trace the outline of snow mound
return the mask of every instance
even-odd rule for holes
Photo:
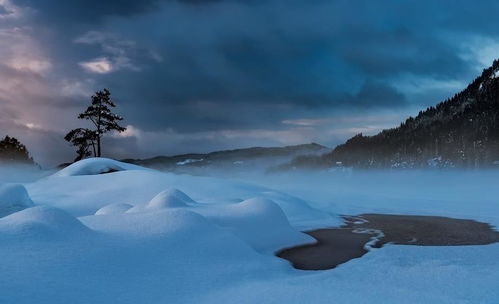
[[[186,207],[190,204],[195,203],[188,195],[178,189],[172,188],[173,189],[164,190],[158,194],[147,203],[142,205],[138,205],[131,209],[126,212],[130,213],[143,211],[150,210],[157,210],[169,208],[175,208]]]
[[[90,159],[85,159],[72,164],[54,174],[53,176],[62,177],[72,176],[89,175],[95,175],[114,172],[118,171],[137,170],[150,170],[142,167],[105,158],[88,158]]]
[[[252,198],[236,204],[226,205],[222,208],[211,208],[196,210],[214,223],[228,229],[238,237],[260,252],[271,253],[279,249],[305,243],[314,243],[315,239],[294,229],[289,223],[286,216],[280,207],[274,201],[264,198]]]
[[[115,204],[110,204],[105,206],[101,208],[95,212],[95,215],[102,215],[115,214],[119,214],[124,213],[133,207],[132,205],[124,203],[113,203]]]
[[[0,217],[3,217],[30,207],[34,205],[26,190],[24,186],[19,184],[7,184],[0,187]]]
[[[156,212],[144,212],[117,214],[106,215],[106,219],[104,221],[101,216],[91,216],[83,217],[82,221],[93,230],[108,234],[111,234],[144,238],[156,237],[171,238],[179,239],[182,242],[189,242],[217,228],[202,216],[194,212],[181,209],[163,209]]]
[[[28,208],[0,219],[0,235],[12,235],[17,237],[22,236],[33,237],[37,239],[48,238],[55,236],[64,236],[71,235],[71,236],[83,234],[90,232],[90,230],[77,219],[62,210],[56,208],[45,206],[35,206],[37,207]]]

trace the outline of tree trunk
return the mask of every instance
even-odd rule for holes
[[[96,149],[94,141],[93,140],[91,141],[92,145],[93,153],[94,157],[96,157]]]
[[[98,135],[97,140],[97,157],[101,157],[101,137],[102,136]]]
[[[101,157],[101,121],[102,105],[102,101],[100,101],[98,109],[99,109],[98,113],[97,124],[97,149],[98,157]]]

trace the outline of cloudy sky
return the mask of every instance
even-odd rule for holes
[[[128,128],[124,134],[107,137],[104,155],[116,157],[140,157],[188,152],[203,152],[236,147],[286,145],[315,141],[332,147],[358,132],[373,134],[381,129],[398,125],[405,118],[458,92],[499,54],[499,2],[495,0],[472,1],[396,0],[371,1],[323,0],[310,1],[280,0],[79,0],[67,1],[45,0],[0,0],[0,136],[7,134],[15,136],[25,143],[37,161],[46,166],[72,160],[74,151],[62,138],[66,131],[85,123],[74,118],[84,109],[91,93],[105,87],[110,89]]]

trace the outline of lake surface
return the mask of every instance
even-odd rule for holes
[[[364,214],[356,216],[343,216],[344,225],[334,228],[319,229],[305,232],[317,240],[316,244],[297,246],[279,251],[276,255],[281,258],[288,260],[295,268],[305,270],[320,270],[331,269],[354,258],[358,258],[367,253],[370,248],[379,248],[388,243],[400,245],[425,246],[451,246],[484,245],[499,242],[499,233],[488,224],[472,220],[433,216],[395,215],[376,214]]]

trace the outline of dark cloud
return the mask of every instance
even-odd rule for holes
[[[458,53],[456,44],[441,38],[442,32],[454,30],[456,20],[469,5],[460,2],[461,9],[439,5],[426,5],[408,1],[404,2],[386,1],[382,4],[363,1],[362,5],[353,6],[345,1],[317,1],[313,3],[294,1],[155,1],[138,2],[134,1],[80,2],[52,10],[55,1],[33,2],[42,12],[76,14],[72,24],[84,23],[89,15],[100,16],[101,24],[79,28],[79,35],[84,36],[89,31],[102,32],[102,39],[84,44],[71,42],[61,46],[69,60],[77,62],[104,57],[116,66],[116,73],[94,76],[102,86],[111,86],[119,94],[132,121],[148,129],[171,127],[183,132],[199,129],[249,128],[256,124],[265,125],[285,117],[294,111],[309,111],[320,108],[354,107],[388,107],[401,105],[405,92],[396,91],[389,86],[379,87],[381,83],[388,83],[407,73],[422,77],[451,78],[457,75],[472,75],[475,68]],[[249,114],[242,118],[234,116],[241,109],[260,118],[256,121]],[[480,28],[484,24],[472,22],[472,28],[486,32],[489,28]],[[446,15],[432,13],[447,8]],[[377,86],[370,85],[372,78],[378,82]],[[140,99],[141,111],[135,110]]]
[[[70,26],[77,22],[88,23],[95,22],[106,16],[128,16],[142,13],[152,9],[161,0],[108,0],[104,1],[94,0],[76,0],[68,1],[46,0],[14,0],[16,4],[33,8],[37,10],[43,20],[52,23],[65,23]]]
[[[368,78],[380,78],[384,80],[395,78],[401,73],[411,73],[424,76],[449,77],[459,74],[470,75],[472,67],[456,52],[456,45],[440,38],[439,30],[453,30],[454,14],[462,15],[469,5],[462,4],[461,11],[445,5],[416,4],[412,1],[387,1],[383,4],[366,2],[354,6],[344,1],[318,1],[311,3],[291,1],[79,1],[63,4],[59,1],[42,0],[30,3],[43,13],[56,16],[65,23],[61,31],[67,33],[68,26],[78,25],[79,34],[84,35],[85,30],[108,31],[123,39],[136,42],[136,46],[126,49],[126,59],[143,71],[136,74],[110,75],[104,80],[115,83],[132,78],[139,91],[156,92],[147,100],[160,102],[181,103],[195,99],[224,102],[287,103],[305,106],[323,105],[336,106],[344,93],[352,94]],[[60,49],[71,54],[73,61],[80,61],[94,57],[110,56],[98,45],[77,45],[66,40]],[[115,16],[95,25],[80,25],[93,18]],[[153,62],[150,48],[161,61]],[[441,17],[445,7],[452,12],[445,11],[450,17]],[[58,15],[69,15],[71,20],[60,19]],[[425,13],[424,23],[416,12]],[[443,9],[436,17],[430,13]]]
[[[360,90],[357,95],[354,96],[354,100],[353,104],[360,105],[364,107],[393,107],[391,108],[405,106],[406,104],[405,96],[394,88],[382,83],[375,82],[370,80],[365,83]]]
[[[128,123],[146,132],[170,131],[187,137],[202,132],[261,129],[283,131],[290,127],[280,122],[292,118],[329,116],[339,111],[371,113],[384,110],[403,111],[436,103],[442,98],[453,94],[474,77],[483,66],[483,55],[473,52],[487,49],[485,43],[499,46],[499,29],[496,13],[499,9],[499,1],[488,0],[472,3],[464,0],[424,1],[404,1],[394,0],[372,1],[321,0],[316,1],[278,0],[148,0],[144,1],[124,0],[99,1],[13,0],[20,7],[29,7],[27,27],[33,28],[32,37],[51,61],[50,72],[29,78],[61,90],[68,90],[72,94],[47,94],[36,99],[37,104],[64,109],[73,117],[84,104],[92,91],[109,87]],[[214,139],[196,140],[199,146],[216,147]],[[131,138],[127,138],[126,145],[135,149],[140,146]],[[177,139],[177,143],[191,143],[190,139]],[[499,49],[489,51],[489,56]],[[437,85],[427,86],[431,81]]]
[[[6,8],[0,4],[0,16],[5,16],[10,14],[11,12]]]

